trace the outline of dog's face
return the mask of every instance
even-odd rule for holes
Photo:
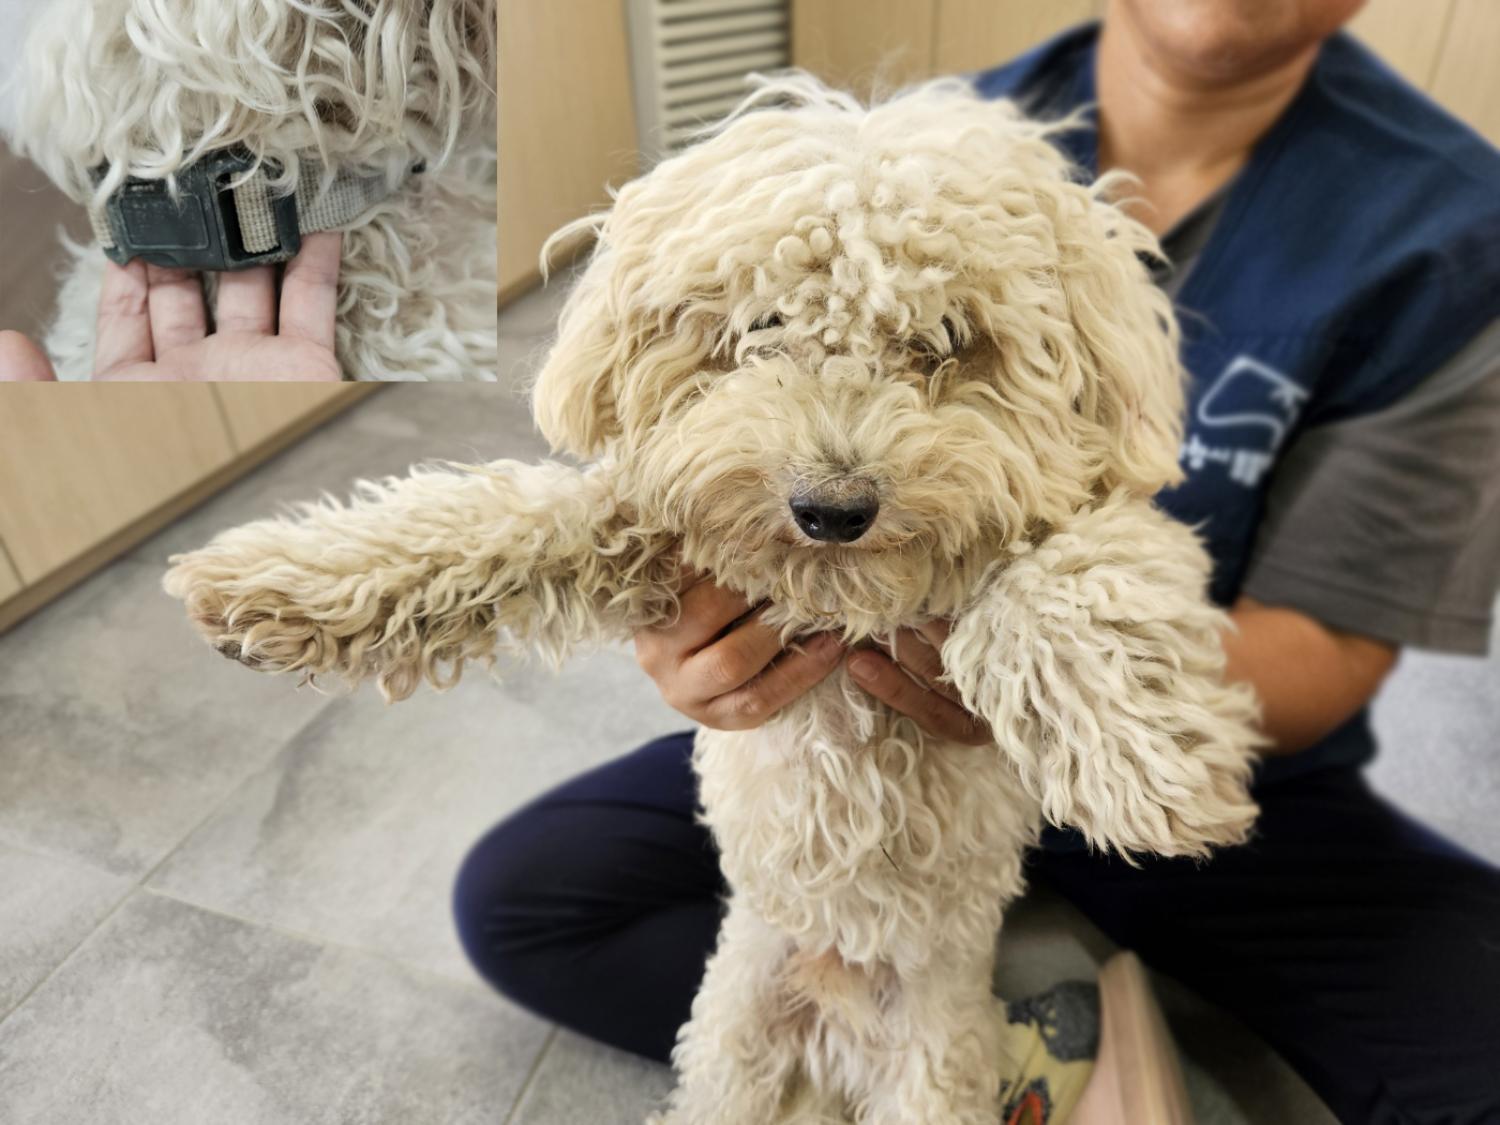
[[[867,110],[800,77],[766,87],[795,106],[747,108],[715,135],[621,190],[611,213],[598,221],[599,244],[564,313],[558,340],[536,383],[534,405],[543,433],[564,451],[618,461],[642,520],[681,536],[688,560],[737,586],[808,615],[831,615],[861,634],[953,607],[964,580],[999,551],[1116,487],[1150,494],[1176,477],[1181,378],[1169,306],[1136,256],[1155,245],[1146,231],[1069,177],[1062,157],[1007,105],[980,101],[954,82],[936,84]]]
[[[108,194],[128,175],[165,179],[206,151],[239,145],[289,168],[310,154],[329,164],[395,172],[422,160],[432,167],[450,158],[464,139],[493,137],[495,0],[49,0],[35,16],[15,88],[19,101],[17,136],[22,148],[79,202],[96,193],[93,171],[106,164],[110,171],[97,193]]]

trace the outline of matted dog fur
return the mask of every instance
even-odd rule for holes
[[[345,230],[338,303],[336,351],[346,378],[369,380],[494,380],[496,368],[495,0],[49,0],[38,6],[13,89],[18,100],[17,145],[77,202],[103,201],[129,176],[164,179],[211,151],[240,145],[282,168],[278,186],[296,184],[302,160],[384,176],[404,185]],[[96,309],[104,255],[97,245],[73,249],[73,259],[45,345],[63,379],[86,379],[92,370]],[[94,169],[109,168],[96,186]],[[426,171],[406,176],[421,161]]]
[[[609,213],[586,221],[599,237],[534,389],[535,417],[556,450],[591,462],[428,468],[225,534],[177,560],[165,583],[215,647],[255,668],[377,681],[390,699],[457,679],[465,661],[528,648],[554,658],[673,618],[682,562],[747,595],[790,638],[833,628],[852,644],[882,643],[899,627],[952,618],[942,660],[969,707],[994,727],[995,744],[977,748],[938,740],[857,689],[843,670],[752,730],[698,732],[693,762],[731,893],[719,944],[674,1056],[681,1081],[659,1121],[673,1125],[858,1122],[862,1125],[995,1125],[1006,1068],[990,985],[1003,906],[1023,890],[1022,859],[1044,821],[1075,827],[1097,850],[1196,856],[1245,838],[1257,810],[1246,793],[1255,714],[1250,691],[1223,683],[1225,615],[1205,599],[1209,560],[1193,533],[1154,508],[1151,496],[1177,478],[1182,376],[1171,309],[1137,256],[1156,250],[1152,236],[1108,201],[1108,185],[1080,186],[1044,128],[950,80],[924,86],[870,107],[795,75],[767,83],[718,131],[621,189]],[[879,500],[872,524],[852,542],[814,541],[792,516],[791,497],[848,494],[851,485]]]

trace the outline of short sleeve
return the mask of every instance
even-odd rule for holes
[[[1242,591],[1257,600],[1300,610],[1334,628],[1402,645],[1477,654],[1486,650],[1500,572],[1500,321],[1496,321],[1449,361],[1396,402],[1378,411],[1306,429],[1294,440],[1279,461]]]

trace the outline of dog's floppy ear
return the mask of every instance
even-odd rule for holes
[[[615,394],[633,347],[629,334],[621,330],[621,310],[617,308],[611,280],[612,262],[609,247],[600,244],[569,295],[562,314],[557,337],[532,386],[532,412],[541,431],[554,449],[585,458],[595,456],[621,432]],[[556,234],[548,245],[571,235],[573,226]]]
[[[1107,179],[1090,190],[1085,201],[1080,191],[1054,217],[1059,253],[1058,276],[1085,371],[1075,406],[1087,441],[1101,459],[1103,470],[1099,485],[1105,492],[1122,486],[1146,496],[1179,481],[1184,374],[1179,357],[1179,332],[1170,301],[1152,281],[1143,259],[1161,254],[1155,238],[1147,229],[1106,200],[1115,183]]]
[[[542,249],[544,269],[555,247],[573,245],[580,236],[592,236],[595,242],[586,267],[570,293],[559,321],[558,335],[532,386],[532,406],[537,424],[554,448],[581,457],[596,457],[619,438],[634,447],[655,427],[672,399],[707,364],[714,345],[713,329],[722,317],[711,297],[692,301],[671,299],[705,280],[691,271],[686,282],[663,249],[678,214],[659,205],[671,193],[672,181],[661,179],[659,171],[626,184],[615,196],[612,210],[582,218],[559,229]]]

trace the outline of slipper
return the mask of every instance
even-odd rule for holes
[[[1119,952],[1101,968],[1097,983],[1066,981],[1034,997],[1006,1005],[1004,1047],[1013,1077],[1002,1084],[1000,1125],[1192,1125],[1193,1118],[1175,1048],[1141,962],[1133,953]]]
[[[1124,950],[1108,960],[1099,973],[1101,1020],[1099,1048],[1091,1078],[1073,1109],[1069,1125],[1191,1125],[1194,1121],[1177,1053],[1143,966],[1134,954]]]

